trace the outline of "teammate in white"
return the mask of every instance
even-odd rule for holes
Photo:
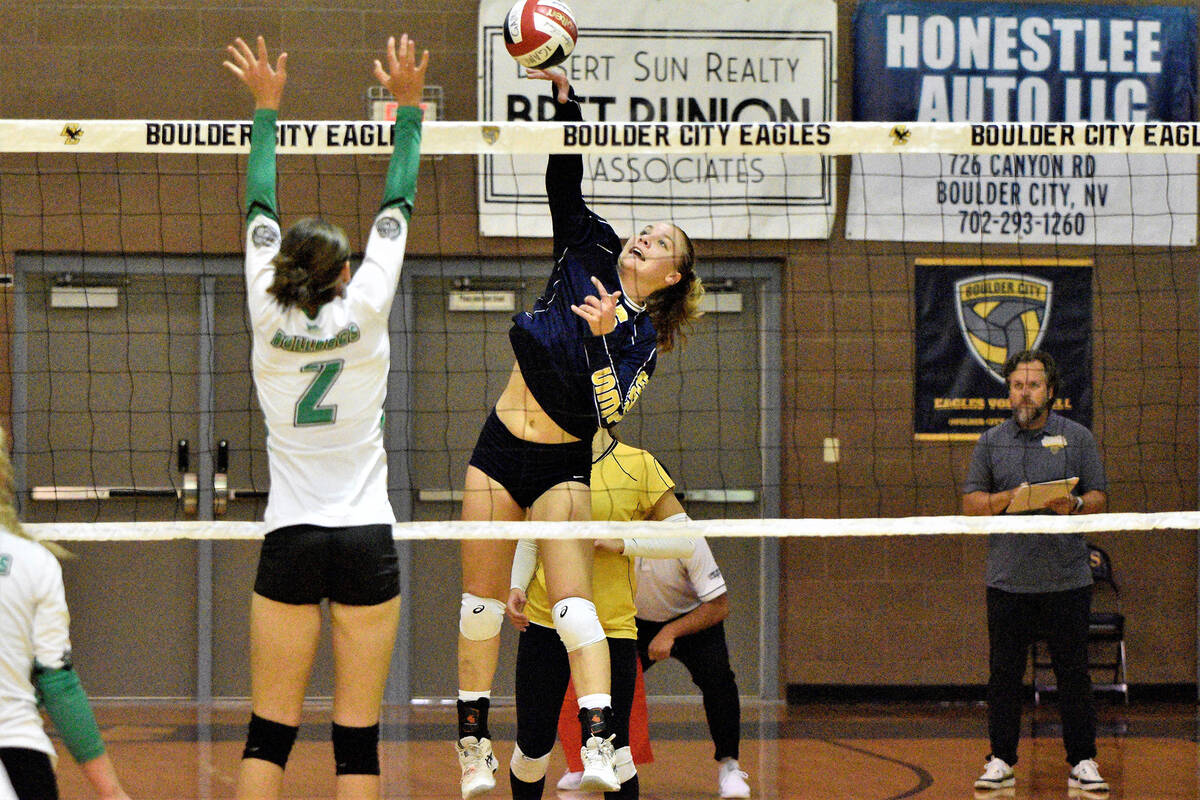
[[[97,795],[104,800],[130,800],[119,782],[71,660],[68,613],[60,565],[49,549],[27,538],[13,508],[13,478],[5,433],[0,429],[0,765],[0,780],[0,798],[15,797],[19,800],[57,800],[58,794],[53,768],[56,752],[45,732],[39,707],[43,706]]]
[[[691,557],[672,559],[638,559],[636,604],[639,653],[644,671],[655,663],[673,656],[682,662],[701,691],[706,717],[715,748],[714,758],[718,763],[718,787],[721,798],[748,798],[751,791],[738,761],[740,738],[740,702],[734,674],[730,666],[723,621],[730,613],[725,581],[705,539],[697,536]]]
[[[386,457],[383,445],[383,405],[390,359],[388,317],[400,275],[416,184],[421,126],[420,102],[428,60],[405,35],[386,44],[386,68],[376,60],[373,73],[398,101],[393,154],[385,180],[384,200],[372,228],[360,268],[351,276],[349,243],[342,229],[318,219],[301,219],[281,235],[275,200],[276,118],[287,77],[285,52],[272,68],[262,36],[257,39],[257,54],[239,38],[228,50],[227,68],[249,87],[256,104],[247,173],[246,289],[253,334],[253,375],[266,422],[271,484],[265,519],[267,529],[251,604],[251,718],[236,793],[242,799],[278,798],[285,766],[298,730],[304,696],[321,629],[320,602],[329,599],[335,668],[332,737],[339,799],[368,800],[379,797],[378,724],[382,697],[399,620],[399,571],[392,529],[395,518],[388,500]]]

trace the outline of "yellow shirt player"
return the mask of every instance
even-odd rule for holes
[[[523,539],[517,547],[508,612],[511,620],[522,630],[516,664],[517,740],[511,767],[514,800],[542,797],[547,762],[557,736],[557,720],[570,675],[568,655],[554,631],[542,567],[537,559],[537,543]],[[636,581],[634,557],[682,558],[690,554],[694,543],[687,537],[631,537],[597,540],[593,576],[593,596],[600,622],[609,640],[613,696],[613,746],[616,752],[616,772],[622,783],[621,796],[637,797],[637,776],[629,746],[629,719],[637,673],[635,605]],[[685,521],[687,517],[673,492],[674,481],[650,453],[616,441],[602,428],[594,439],[591,481],[592,518],[605,521]]]

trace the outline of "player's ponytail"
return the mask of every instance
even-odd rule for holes
[[[268,291],[284,308],[299,307],[305,311],[314,312],[339,294],[340,288],[339,279],[345,264],[351,254],[348,240],[341,228],[316,218],[307,218],[298,221],[290,227],[284,236],[278,253],[272,261],[275,268],[274,279]]]
[[[691,322],[703,315],[700,306],[705,291],[701,280],[694,270],[695,256],[694,247],[689,237],[680,229],[676,227],[684,245],[678,269],[681,276],[679,281],[653,293],[646,298],[646,308],[655,329],[658,351],[669,352],[675,347],[677,337],[681,346],[686,340],[683,325]]]

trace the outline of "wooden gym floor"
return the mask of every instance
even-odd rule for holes
[[[749,704],[743,710],[741,765],[749,773],[753,796],[765,800],[961,800],[977,796],[971,787],[987,751],[985,708],[979,704],[899,704],[871,705],[809,705],[792,708]],[[197,709],[193,706],[96,703],[96,713],[122,781],[133,800],[231,799],[248,711],[244,705]],[[1200,754],[1196,745],[1200,721],[1195,704],[1137,704],[1125,707],[1100,698],[1097,707],[1100,734],[1098,763],[1112,785],[1111,800],[1197,800],[1200,796]],[[386,799],[455,800],[459,797],[457,764],[448,738],[453,735],[454,709],[440,707],[389,707],[382,722],[381,760]],[[699,705],[651,703],[650,713],[655,762],[639,767],[643,800],[694,800],[717,797],[712,747]],[[1069,797],[1056,707],[1026,709],[1015,792],[979,796],[1045,800]],[[329,708],[314,705],[307,713],[284,781],[288,800],[333,798],[333,764],[328,738]],[[511,706],[493,709],[491,726],[502,767],[492,798],[508,798],[507,771],[514,725]],[[58,764],[63,799],[93,797],[79,771],[65,755]],[[564,766],[557,749],[550,763],[545,797],[578,800],[587,796],[556,793],[554,786]]]

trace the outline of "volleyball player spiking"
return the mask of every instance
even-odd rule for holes
[[[703,287],[693,268],[694,250],[686,234],[672,223],[660,221],[644,226],[623,245],[612,227],[588,208],[582,195],[583,158],[578,154],[549,156],[545,181],[553,227],[553,271],[533,309],[516,315],[509,333],[516,361],[507,384],[483,428],[467,469],[462,515],[464,520],[567,521],[591,519],[589,479],[594,431],[617,423],[631,408],[654,372],[658,352],[673,349],[684,323],[698,316]],[[470,799],[493,788],[496,767],[487,721],[514,542],[473,540],[461,544],[463,591],[459,622],[459,752],[462,796]],[[589,752],[583,779],[584,789],[617,791],[610,731],[611,701],[608,645],[592,599],[591,541],[553,539],[539,542],[557,632],[567,651],[579,699],[583,740]],[[581,108],[562,69],[529,71],[530,77],[553,82],[557,121],[582,121]]]

